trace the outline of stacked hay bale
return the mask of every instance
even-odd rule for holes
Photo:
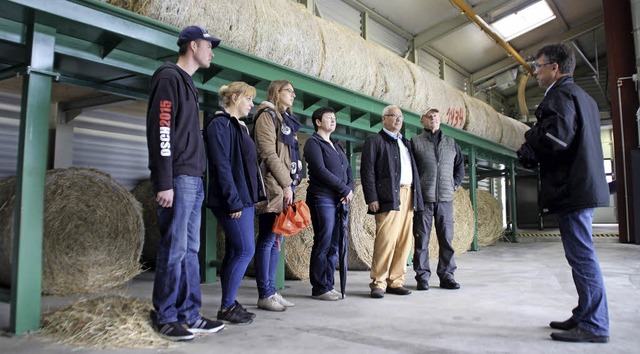
[[[500,125],[504,126],[502,138],[499,140],[500,144],[505,145],[517,150],[525,142],[524,133],[530,128],[527,125],[514,119],[504,115],[498,114]]]
[[[213,35],[220,37],[225,45],[256,55],[276,63],[288,66],[309,75],[317,77],[421,114],[429,107],[439,108],[444,123],[501,144],[503,134],[517,136],[525,125],[515,120],[504,125],[494,109],[477,99],[466,95],[425,70],[373,43],[365,41],[346,27],[335,24],[313,15],[305,7],[290,0],[265,0],[257,2],[250,0],[211,0],[207,1],[185,0],[178,2],[171,0],[107,0],[113,4],[124,7],[179,28],[192,24],[198,24],[210,30]],[[516,132],[502,133],[502,129],[515,129]]]
[[[143,218],[145,231],[144,236],[144,242],[141,257],[141,261],[144,267],[154,269],[155,266],[158,248],[160,241],[160,235],[157,223],[157,215],[156,211],[157,207],[157,203],[153,194],[151,181],[147,179],[142,181],[135,186],[131,191],[134,196],[142,206],[143,212]]]
[[[348,270],[370,270],[373,254],[373,248],[376,231],[375,216],[367,214],[368,207],[365,201],[361,180],[355,180],[354,195],[350,207],[348,225],[349,244],[348,253]]]
[[[129,192],[107,174],[93,169],[75,168],[67,168],[47,171],[45,185],[43,247],[42,290],[44,294],[57,295],[66,295],[99,292],[122,285],[141,272],[139,260],[144,238],[144,227],[141,206]],[[4,253],[0,259],[0,285],[11,286],[11,271],[15,189],[16,177],[10,177],[0,181],[0,252]]]
[[[481,247],[489,246],[497,242],[504,232],[502,221],[502,209],[500,203],[491,193],[477,189],[476,193],[476,197],[478,209],[478,245]]]

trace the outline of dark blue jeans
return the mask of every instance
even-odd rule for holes
[[[256,274],[256,279],[259,296],[259,298],[266,298],[276,293],[275,280],[277,270],[279,251],[277,239],[283,237],[272,232],[273,226],[277,213],[265,213],[259,215],[258,219],[259,223],[259,232],[256,246],[254,263]]]
[[[192,323],[200,318],[199,310],[201,306],[200,276],[198,254],[200,243],[201,210],[204,197],[202,177],[184,176],[176,176],[173,181],[174,199],[172,208],[157,207],[157,221],[161,236],[156,263],[155,277],[152,300],[157,314],[157,322],[161,324],[179,321],[181,324]]]
[[[593,208],[588,208],[556,215],[558,222],[566,258],[572,269],[572,273],[578,296],[578,306],[574,308],[572,318],[580,327],[598,335],[609,336],[609,319],[606,293],[599,263],[595,251],[592,233]]]
[[[226,310],[234,305],[238,288],[255,251],[254,226],[254,206],[243,208],[240,218],[234,219],[230,218],[227,212],[214,211],[214,214],[225,232],[225,255],[222,262],[221,269],[221,278],[222,296],[221,307]]]
[[[310,257],[310,265],[309,269],[310,281],[312,288],[312,296],[319,296],[333,289],[334,287],[334,277],[338,255],[338,247],[340,231],[340,224],[337,217],[337,212],[341,202],[339,198],[322,195],[315,195],[307,194],[307,203],[309,206],[314,233],[313,244]]]
[[[431,276],[429,260],[429,250],[430,234],[435,219],[436,235],[438,240],[439,250],[437,269],[436,272],[440,280],[447,279],[454,279],[454,273],[457,268],[454,258],[454,249],[452,243],[454,235],[453,202],[428,202],[424,203],[424,211],[415,212],[413,226],[415,246],[413,261],[413,267],[416,274],[415,278],[417,282],[421,282],[428,283]]]

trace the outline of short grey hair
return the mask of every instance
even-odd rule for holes
[[[396,105],[387,105],[383,110],[382,115],[383,117],[388,114],[389,114],[390,110],[395,109],[401,109]]]

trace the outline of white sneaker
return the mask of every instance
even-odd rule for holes
[[[337,301],[340,297],[340,295],[336,294],[331,291],[327,291],[326,293],[320,295],[314,296],[312,296],[312,298],[320,300],[329,301]]]
[[[263,309],[269,311],[281,312],[286,310],[286,307],[279,303],[276,298],[276,294],[273,295],[267,298],[259,298],[257,305],[258,308]]]
[[[330,291],[339,297],[339,299],[343,299],[343,295],[339,292],[334,289],[333,289]],[[344,298],[346,298],[346,294],[345,293]]]
[[[295,306],[295,303],[292,302],[285,299],[278,293],[277,293],[273,295],[278,303],[286,307],[291,307]]]

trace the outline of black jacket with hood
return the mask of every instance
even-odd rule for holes
[[[205,170],[206,162],[204,145],[200,129],[199,114],[198,94],[190,75],[174,63],[167,62],[157,69],[152,78],[147,114],[147,140],[149,155],[149,166],[154,192],[168,190],[173,188],[173,178],[182,175],[202,177]]]

